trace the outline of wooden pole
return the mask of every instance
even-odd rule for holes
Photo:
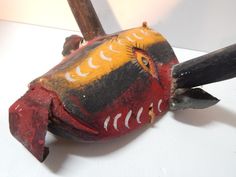
[[[98,36],[102,36],[106,34],[105,33],[98,17],[96,13],[90,0],[68,0],[70,7],[77,23],[78,24],[81,31],[85,40],[90,40]]]
[[[175,77],[176,83],[176,88],[189,88],[206,84],[224,80],[236,77],[236,44],[224,48],[216,51],[196,58],[179,64],[174,67],[172,73],[174,79]]]

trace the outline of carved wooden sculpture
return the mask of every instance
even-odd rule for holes
[[[9,108],[10,131],[39,161],[44,161],[49,151],[45,146],[45,137],[47,130],[57,135],[81,141],[91,141],[102,140],[117,137],[128,133],[144,125],[149,124],[169,110],[173,110],[189,108],[205,108],[216,104],[219,100],[196,86],[232,78],[236,76],[236,44],[203,56],[179,64],[177,59],[170,45],[162,35],[149,28],[145,23],[140,27],[108,35],[105,34],[90,1],[86,0],[68,0],[77,21],[84,37],[74,36],[67,38],[63,52],[66,56],[64,60],[45,74],[31,82],[28,91]]]

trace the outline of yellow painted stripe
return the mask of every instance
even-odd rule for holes
[[[78,62],[70,66],[66,70],[62,71],[58,71],[54,74],[53,78],[60,80],[62,79],[66,80],[68,87],[76,87],[85,85],[93,81],[98,79],[114,70],[115,70],[128,62],[134,57],[130,56],[131,53],[132,55],[132,51],[126,51],[134,47],[139,47],[137,46],[145,47],[149,46],[155,43],[165,41],[165,39],[159,34],[146,27],[139,27],[141,28],[136,28],[119,33],[118,37],[114,37],[113,39],[110,39],[94,49],[90,51],[89,55],[85,58],[80,59]]]

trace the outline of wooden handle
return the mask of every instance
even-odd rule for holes
[[[102,36],[106,34],[105,33],[98,17],[96,13],[90,0],[68,0],[68,2],[69,4],[76,21],[83,35],[85,40],[90,40],[98,36]]]
[[[176,81],[176,87],[179,88],[189,88],[197,86],[215,82],[224,80],[236,77],[236,44],[224,48],[216,51],[196,58],[179,64],[174,67],[173,70],[172,74]]]

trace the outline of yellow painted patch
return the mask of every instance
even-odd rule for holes
[[[65,70],[55,72],[53,78],[55,79],[62,80],[64,79],[68,87],[72,88],[82,86],[100,78],[105,75],[118,68],[135,58],[135,54],[132,52],[132,48],[135,47],[145,50],[145,48],[155,43],[161,42],[166,40],[161,35],[144,26],[145,27],[135,28],[130,30],[124,31],[118,34],[118,37],[114,37],[111,39],[109,39],[102,44],[95,48],[90,51],[89,55],[81,59],[76,63],[70,66]]]

